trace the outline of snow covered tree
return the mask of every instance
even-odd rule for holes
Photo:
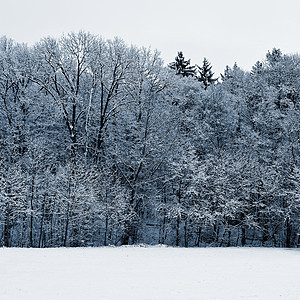
[[[209,89],[216,82],[207,59],[198,70],[198,80],[187,80],[182,77],[195,76],[195,68],[179,53],[174,63],[169,65],[179,76],[164,67],[158,52],[146,48],[128,47],[121,39],[107,40],[84,32],[67,34],[59,39],[46,38],[33,47],[18,44],[6,38],[0,40],[0,246],[37,247],[117,245],[143,243],[161,243],[186,247],[208,245],[224,246],[239,245],[257,245],[283,247],[296,247],[299,243],[300,123],[300,59],[299,55],[285,55],[276,49],[266,55],[266,59],[255,64],[250,72],[243,71],[236,65],[225,68],[221,83]]]
[[[208,87],[208,86],[212,85],[218,80],[217,78],[213,78],[214,74],[212,71],[212,67],[208,60],[205,57],[203,61],[202,67],[196,65],[197,69],[196,77],[198,81],[202,82],[204,85],[205,91]]]
[[[172,69],[176,70],[176,74],[184,77],[195,76],[196,67],[194,66],[190,66],[190,58],[189,60],[185,60],[182,51],[180,51],[179,50],[178,55],[175,59],[175,62],[170,63],[168,66]]]

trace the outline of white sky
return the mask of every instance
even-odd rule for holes
[[[266,52],[274,47],[279,48],[285,53],[297,53],[300,49],[300,0],[182,0],[63,0],[1,0],[0,36],[5,35],[19,42],[25,42],[31,44],[46,36],[58,37],[65,33],[72,31],[84,30],[108,38],[119,36],[128,43],[158,49],[166,63],[172,62],[180,49],[187,59],[191,58],[191,64],[201,64],[205,56],[211,62],[216,75],[223,71],[226,65],[232,66],[236,61],[243,69],[250,69],[255,62],[264,58]]]

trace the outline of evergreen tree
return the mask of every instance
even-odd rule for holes
[[[268,62],[270,66],[274,66],[277,63],[282,59],[282,53],[280,49],[273,48],[271,53],[269,50],[268,53],[266,55],[267,62]]]
[[[208,60],[205,58],[204,58],[202,67],[200,67],[197,65],[198,70],[197,79],[204,84],[205,88],[206,91],[207,87],[213,84],[217,81],[217,78],[213,78],[214,74],[212,71],[212,67]]]
[[[170,63],[169,66],[172,69],[176,70],[176,74],[178,75],[182,75],[184,77],[193,76],[195,75],[196,67],[194,66],[190,66],[190,59],[186,61],[184,58],[182,51],[181,51],[177,53],[179,54],[178,55],[175,59],[175,62]]]
[[[249,73],[253,76],[258,75],[262,75],[263,71],[264,71],[263,68],[263,64],[259,61],[257,61],[254,66],[253,65],[251,72]]]
[[[32,48],[14,42],[6,38],[0,39],[0,247],[28,247],[93,246],[147,243],[157,243],[180,246],[252,246],[300,247],[300,121],[300,55],[283,55],[278,49],[268,53],[265,59],[255,64],[250,73],[241,69],[236,64],[231,68],[227,66],[218,85],[211,89],[206,88],[215,82],[209,62],[205,59],[201,68],[192,67],[180,51],[171,67],[179,76],[175,76],[164,67],[158,53],[144,48],[127,47],[122,40],[106,41],[101,38],[82,32],[68,35],[58,40],[46,38]],[[182,80],[192,75],[198,80]]]

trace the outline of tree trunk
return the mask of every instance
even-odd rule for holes
[[[291,248],[292,247],[291,243],[292,229],[292,225],[290,221],[290,220],[289,216],[286,220],[286,241],[285,243],[287,248]]]
[[[40,225],[40,229],[39,242],[38,247],[41,248],[42,244],[43,231],[43,227],[45,212],[45,202],[43,202],[41,212],[42,210],[42,215]]]
[[[188,219],[187,217],[184,224],[184,238],[185,246],[187,249],[188,245],[188,228],[189,224]]]
[[[70,204],[68,201],[67,207],[67,211],[66,220],[65,229],[63,242],[63,246],[66,247],[67,243],[68,234],[69,226],[69,216]]]
[[[32,175],[31,189],[30,206],[30,234],[29,241],[30,239],[29,246],[31,249],[33,246],[33,203],[34,193],[35,177],[36,176]]]
[[[178,199],[178,209],[176,223],[176,246],[179,246],[180,236],[180,225],[181,217],[180,213],[181,214],[180,210],[181,200],[181,183],[179,183],[179,189],[177,193]]]
[[[160,244],[164,244],[165,242],[165,235],[166,219],[166,207],[165,209],[166,201],[166,189],[164,186],[163,193],[163,213],[162,211],[163,215],[163,220],[161,221],[163,221],[161,226],[160,227],[160,231],[159,242]]]
[[[246,230],[243,226],[242,228],[242,233],[241,244],[243,248],[246,244]]]
[[[199,247],[200,247],[201,237],[201,235],[202,227],[199,225],[197,236],[196,246]]]
[[[4,229],[4,247],[10,247],[10,226],[11,228],[10,219],[10,207],[8,201],[5,206],[5,212]]]
[[[228,230],[228,238],[227,247],[230,247],[231,245],[231,230]]]

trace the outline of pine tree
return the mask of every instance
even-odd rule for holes
[[[196,67],[194,66],[190,66],[190,59],[186,61],[184,58],[182,51],[180,51],[179,50],[178,55],[175,59],[175,62],[170,63],[168,66],[172,69],[176,70],[176,74],[178,75],[182,75],[184,77],[193,76],[195,75]]]
[[[198,69],[197,79],[204,84],[205,88],[206,91],[207,87],[213,84],[218,80],[217,78],[213,78],[214,74],[212,71],[212,67],[208,60],[205,58],[204,58],[202,67],[200,67],[197,65],[196,65]]]
[[[259,61],[257,61],[254,66],[253,65],[251,72],[249,73],[253,76],[258,75],[256,76],[260,76],[262,75],[264,70],[263,69],[263,64]]]
[[[282,59],[282,53],[280,49],[273,48],[271,53],[269,50],[268,53],[266,55],[267,62],[268,62],[270,66],[274,66],[277,63]]]

